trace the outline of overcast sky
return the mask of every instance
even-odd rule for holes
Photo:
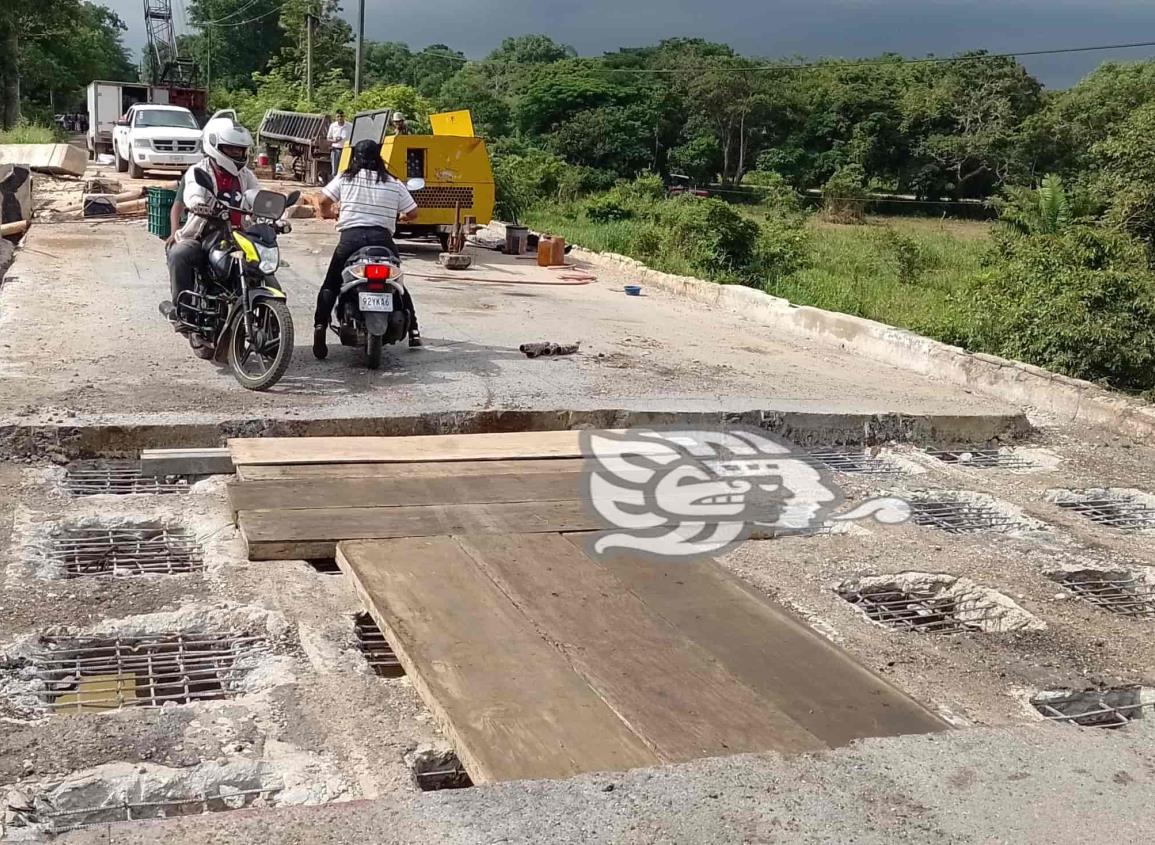
[[[743,54],[768,57],[795,55],[857,57],[889,51],[911,56],[984,48],[995,53],[1155,40],[1155,0],[709,0],[407,0],[366,0],[366,38],[403,41],[417,48],[443,42],[471,57],[482,57],[510,34],[543,33],[575,47],[581,55],[595,55],[621,47],[651,44],[664,37],[691,36],[729,43]],[[1155,49],[1142,49],[1029,58],[1023,61],[1048,87],[1066,87],[1107,59],[1137,59],[1155,56]],[[120,14],[130,28],[125,40],[136,56],[145,40],[141,0],[101,0]],[[355,16],[356,0],[343,0],[347,18]],[[174,0],[174,11],[181,29],[181,0]]]

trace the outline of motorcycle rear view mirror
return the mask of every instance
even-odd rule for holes
[[[422,178],[412,178],[407,181],[406,186],[409,191],[420,191],[426,187],[426,181]]]
[[[193,178],[197,185],[211,192],[214,190],[214,186],[209,175],[199,168],[195,168],[192,170]]]
[[[301,193],[298,189],[290,193],[287,198],[286,202],[286,206],[289,207],[296,205],[300,199]]]
[[[274,220],[279,219],[289,204],[288,199],[282,194],[271,191],[261,190],[256,193],[252,201],[252,212],[253,216]]]

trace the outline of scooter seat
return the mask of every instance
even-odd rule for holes
[[[369,246],[361,249],[352,255],[346,263],[347,266],[365,262],[379,261],[398,261],[400,256],[387,246]]]

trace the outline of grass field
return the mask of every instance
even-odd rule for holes
[[[33,124],[19,124],[8,130],[0,131],[0,144],[21,144],[54,143],[58,140],[57,133],[50,127]]]
[[[830,224],[815,216],[806,221],[812,242],[809,266],[763,288],[769,293],[797,303],[861,316],[954,342],[966,334],[965,315],[953,305],[969,296],[971,279],[980,267],[990,229],[989,223],[905,217],[870,217],[861,225]],[[526,223],[538,230],[562,235],[571,242],[593,250],[629,254],[639,224],[630,220],[603,223],[593,222],[574,211],[572,206],[549,206],[536,209],[527,215]],[[677,255],[664,255],[649,262],[656,270],[694,276]],[[750,217],[764,216],[756,206],[749,209]]]

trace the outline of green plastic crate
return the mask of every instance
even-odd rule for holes
[[[147,205],[148,227],[149,233],[166,240],[171,234],[170,212],[176,199],[176,191],[171,189],[158,187],[148,187],[147,192]]]

